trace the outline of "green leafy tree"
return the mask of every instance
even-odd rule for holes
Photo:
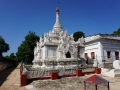
[[[14,53],[11,53],[8,57],[8,55],[4,57],[10,60],[11,60],[17,61],[17,59]]]
[[[78,31],[74,33],[73,34],[74,40],[76,41],[83,36],[84,37],[85,37],[84,33],[82,31]]]
[[[113,32],[113,34],[120,34],[120,28],[118,28],[118,30]]]
[[[0,57],[2,57],[2,53],[7,52],[10,48],[9,49],[9,44],[6,43],[2,36],[0,36]]]
[[[34,47],[36,46],[36,42],[39,41],[39,36],[36,35],[35,32],[29,31],[28,35],[25,36],[25,40],[23,41],[22,42],[20,46],[19,45],[18,50],[16,54],[16,55],[19,61],[23,60],[25,63],[29,64],[30,63],[31,65],[33,58],[34,60]]]

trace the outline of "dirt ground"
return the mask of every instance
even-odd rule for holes
[[[24,87],[20,87],[20,66],[19,64],[16,68],[16,66],[11,68],[9,68],[3,72],[1,73],[0,74],[0,90],[26,90],[26,88]]]
[[[32,89],[28,89],[31,90],[74,90],[72,89],[77,90],[83,90],[84,85],[83,82],[85,79],[93,75],[86,75],[82,77],[74,77],[66,78],[59,80],[53,80],[55,81],[49,80],[38,80],[31,83],[30,85],[34,86],[34,88]],[[13,67],[6,70],[2,73],[0,73],[0,90],[27,90],[26,87],[20,87],[20,66],[18,65],[17,67]],[[110,83],[110,90],[120,90],[120,77],[114,78],[108,77],[100,74],[99,76],[100,76],[105,79],[109,81]],[[27,86],[29,86],[28,84]],[[100,89],[102,90],[102,88]]]
[[[114,77],[116,78],[106,76],[104,75],[99,74],[98,76],[99,76],[109,81],[110,89],[111,90],[120,90],[120,77]],[[87,75],[83,77],[80,77],[84,79],[85,79],[93,75]],[[103,89],[102,88],[101,86],[101,89],[102,90],[105,90]]]
[[[93,75],[93,74],[89,75],[86,75],[82,77],[69,77],[56,80],[40,80],[34,81],[31,83],[34,87],[35,90],[84,90],[84,80],[89,77]],[[109,82],[110,86],[110,90],[120,90],[120,77],[118,78],[112,78],[105,76],[101,75],[97,75],[109,81],[110,83]],[[108,90],[106,85],[105,84],[101,86],[99,86],[100,88],[96,90]],[[92,89],[90,84],[89,89],[90,90],[94,90],[93,87]]]

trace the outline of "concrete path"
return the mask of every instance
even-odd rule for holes
[[[20,65],[19,65],[16,67],[17,66],[9,68],[3,72],[1,73],[0,74],[0,90],[26,90],[26,88],[24,87],[20,87]]]

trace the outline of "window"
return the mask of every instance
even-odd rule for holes
[[[108,51],[107,52],[107,58],[111,58],[110,53],[112,52]]]
[[[87,60],[88,57],[88,53],[85,53],[84,56]]]
[[[119,52],[115,52],[115,56],[116,60],[119,60]]]
[[[91,58],[94,59],[95,59],[95,53],[93,52],[91,52]]]

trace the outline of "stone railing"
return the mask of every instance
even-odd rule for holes
[[[96,69],[94,68],[89,68],[85,69],[82,69],[82,72],[92,72]]]
[[[31,78],[35,78],[46,77],[50,75],[50,71],[46,70],[37,70],[35,71],[27,71],[26,75],[27,73],[27,78],[30,79]]]
[[[69,77],[74,76],[78,77],[83,76],[86,74],[96,74],[94,73],[98,74],[101,74],[101,68],[96,68],[92,69],[94,68],[88,69],[88,68],[83,70],[81,69],[68,69],[60,70],[60,71],[58,70],[54,70],[51,71],[49,70],[50,71],[46,70],[41,71],[43,70],[29,71],[25,73],[27,74],[21,74],[21,76],[20,81],[21,81],[20,85],[23,86],[28,85],[26,84],[30,83],[35,80],[44,80],[49,79],[54,80],[59,79],[65,77]],[[86,72],[83,72],[84,71]]]
[[[71,75],[76,73],[77,68],[72,68],[74,69],[66,69],[52,70],[43,70],[45,69],[41,70],[38,69],[34,70],[30,70],[26,72],[27,76],[27,79],[36,78],[45,77],[49,77],[51,72],[53,71],[58,72],[59,77],[60,76],[65,75]],[[85,72],[91,72],[95,71],[95,68],[88,68],[86,69],[82,69],[83,74]]]
[[[64,70],[59,70],[58,74],[59,76],[66,75],[75,74],[76,73],[76,69],[62,69]]]

